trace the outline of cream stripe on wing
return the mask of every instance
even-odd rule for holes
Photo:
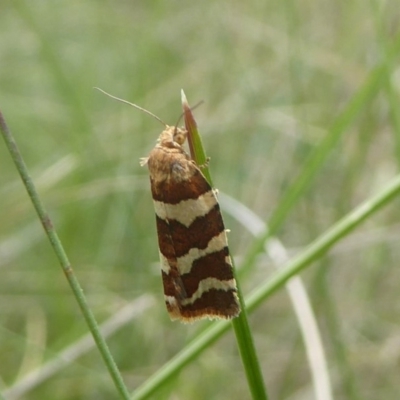
[[[181,257],[177,258],[177,268],[180,274],[182,275],[190,272],[192,266],[194,261],[209,254],[217,252],[223,249],[227,246],[227,240],[225,231],[223,230],[218,236],[214,236],[209,242],[205,249],[191,248],[188,253]]]
[[[193,199],[183,200],[176,204],[170,204],[154,200],[154,204],[156,215],[163,220],[170,219],[176,220],[187,227],[189,227],[196,218],[207,215],[212,208],[218,203],[214,192],[211,190],[196,198],[198,199]]]
[[[199,249],[196,247],[191,248],[188,253],[181,257],[176,260],[176,266],[178,270],[181,275],[186,274],[192,269],[193,262],[204,256],[208,254],[216,253],[217,251],[221,251],[224,247],[228,246],[228,244],[225,231],[222,231],[218,236],[214,236],[208,243],[207,247],[204,249]],[[166,257],[160,252],[161,268],[167,275],[171,269],[169,265],[168,258]],[[226,259],[227,264],[231,264],[229,255]]]
[[[198,259],[204,256],[220,251],[226,247],[227,243],[226,232],[222,231],[218,236],[214,236],[209,242],[206,248],[202,249],[194,248],[190,249],[188,253],[182,256],[177,259],[177,269],[181,275],[190,272],[193,262]],[[167,274],[169,274],[170,268],[168,260],[160,251],[161,269]],[[227,264],[231,265],[230,257],[228,255],[225,259]]]
[[[192,304],[201,297],[203,293],[207,292],[212,289],[217,290],[225,290],[223,291],[236,290],[236,284],[235,279],[227,280],[223,281],[216,278],[207,278],[200,281],[198,288],[194,294],[189,298],[181,300],[183,306],[187,305]]]
[[[160,252],[159,253],[161,268],[161,270],[165,272],[168,275],[171,269],[168,259]]]

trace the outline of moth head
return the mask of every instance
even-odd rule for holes
[[[166,128],[161,134],[158,140],[158,142],[161,146],[172,147],[179,147],[184,144],[185,141],[187,137],[187,131],[185,128],[181,127],[170,126],[166,126]]]
[[[180,145],[184,144],[184,143],[186,140],[188,131],[183,127],[180,128],[175,126],[173,136],[173,141],[179,144]]]

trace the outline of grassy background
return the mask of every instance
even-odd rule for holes
[[[0,16],[0,106],[10,125],[98,321],[104,321],[143,294],[150,294],[150,306],[107,340],[129,388],[133,390],[186,344],[205,323],[188,326],[170,322],[163,303],[154,218],[146,169],[139,168],[139,158],[147,155],[163,127],[146,115],[116,102],[93,90],[94,85],[147,108],[172,125],[180,114],[180,88],[184,88],[190,102],[206,101],[195,113],[211,163],[210,168],[217,187],[248,206],[268,222],[308,159],[352,97],[367,82],[371,71],[385,60],[389,48],[399,36],[399,7],[396,1],[309,2],[305,1],[183,2],[40,1],[3,1]],[[303,274],[323,336],[336,399],[396,399],[399,391],[400,323],[398,259],[400,255],[398,201],[373,218]],[[88,331],[4,145],[0,145],[0,377],[3,390],[79,339]],[[355,206],[376,192],[397,172],[400,159],[398,112],[399,71],[396,57],[385,65],[377,94],[361,99],[361,112],[351,114],[351,124],[316,165],[314,179],[291,208],[276,233],[293,255]],[[249,317],[271,399],[312,399],[307,362],[290,303],[284,289]],[[233,335],[229,334],[163,388],[155,398],[194,399],[217,398],[241,399],[250,397]],[[107,399],[118,398],[96,349],[58,371],[21,398]],[[239,260],[253,240],[246,230],[227,216],[232,254]],[[241,283],[246,293],[273,272],[269,260],[263,259]]]

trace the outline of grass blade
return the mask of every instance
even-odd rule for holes
[[[47,213],[31,178],[26,165],[11,132],[8,127],[0,110],[0,129],[8,149],[19,173],[34,207],[42,224],[48,238],[61,266],[91,332],[108,370],[116,386],[117,390],[123,399],[129,399],[129,394],[116,365],[112,357],[107,345],[100,332],[99,327],[89,307],[78,280],[74,273],[71,265],[49,215]]]
[[[256,353],[254,343],[249,326],[243,297],[238,280],[236,278],[239,300],[241,307],[241,312],[238,317],[233,319],[232,321],[235,332],[238,345],[245,370],[250,390],[254,399],[267,399],[267,395],[262,376],[260,365]],[[196,123],[183,91],[182,92],[182,102],[186,126],[188,133],[188,141],[192,157],[198,165],[203,166],[202,170],[212,187],[212,183],[207,164],[207,159],[197,127]],[[232,258],[233,270],[235,271],[234,262]]]

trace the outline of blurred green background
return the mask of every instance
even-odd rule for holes
[[[359,203],[373,194],[396,174],[400,160],[399,97],[400,73],[397,56],[387,59],[391,47],[400,37],[400,9],[397,1],[208,1],[14,1],[0,3],[0,104],[98,321],[105,321],[144,294],[148,295],[138,314],[106,340],[129,388],[134,389],[183,347],[206,322],[188,326],[170,322],[163,301],[155,227],[147,170],[139,167],[139,158],[148,155],[163,127],[147,115],[104,96],[93,89],[94,85],[146,108],[173,125],[181,114],[180,91],[183,87],[190,103],[206,102],[194,111],[211,161],[211,172],[217,188],[243,203],[268,222],[310,156],[328,134],[356,92],[369,83],[373,69],[386,62],[373,93],[361,94],[358,108],[350,113],[349,123],[338,140],[328,145],[326,155],[316,162],[313,178],[287,213],[276,234],[294,255]],[[400,392],[399,202],[395,202],[369,221],[303,274],[320,326],[336,399],[397,399]],[[4,144],[0,144],[0,389],[5,390],[45,362],[60,357],[62,351],[87,333],[87,328]],[[249,317],[269,393],[272,399],[313,399],[310,376],[298,326],[284,289]],[[250,396],[232,332],[199,357],[154,397],[158,399],[244,399]],[[96,348],[75,359],[18,398],[27,399],[110,399],[118,397]],[[253,240],[248,231],[226,215],[232,253],[239,262]],[[264,259],[241,281],[245,294],[275,271],[268,259]]]

